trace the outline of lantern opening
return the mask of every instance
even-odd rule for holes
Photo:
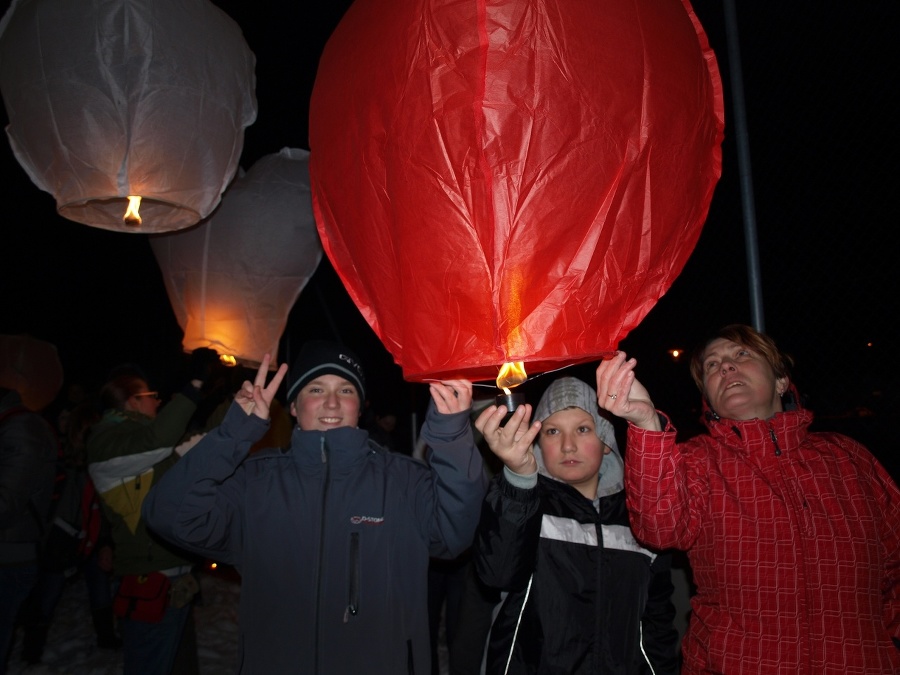
[[[128,196],[128,206],[125,212],[123,219],[126,225],[138,227],[143,223],[139,211],[141,200],[141,196]]]
[[[496,379],[497,387],[501,389],[508,395],[512,392],[508,390],[525,382],[527,378],[524,362],[508,362],[503,364]]]

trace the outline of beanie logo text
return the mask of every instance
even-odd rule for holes
[[[363,374],[361,365],[348,355],[344,354],[338,354],[338,358],[342,361],[344,361],[355,371],[362,377]]]

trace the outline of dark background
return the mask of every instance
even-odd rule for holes
[[[794,378],[818,417],[818,427],[845,430],[867,444],[897,476],[896,442],[887,429],[897,418],[897,341],[895,216],[897,135],[895,3],[785,2],[758,0],[736,4],[761,275],[765,328],[798,362]],[[0,142],[0,198],[4,207],[0,265],[0,334],[27,333],[57,344],[68,382],[98,387],[111,367],[126,360],[142,364],[158,388],[175,387],[185,361],[178,327],[146,236],[108,232],[63,219],[55,213],[55,200],[32,184],[4,140]],[[723,3],[700,0],[692,4],[718,57],[726,96],[726,134],[723,150],[723,172],[698,247],[671,289],[621,346],[639,359],[639,374],[659,407],[670,412],[684,437],[698,431],[699,396],[688,375],[686,359],[674,360],[667,350],[690,349],[718,327],[731,322],[752,323],[746,259],[732,83]],[[318,55],[349,3],[345,0],[301,3],[287,0],[221,0],[216,3],[238,23],[257,59],[258,120],[247,129],[241,164],[246,169],[259,158],[285,147],[307,148],[307,112]],[[333,337],[355,345],[366,361],[372,399],[392,401],[405,418],[428,400],[425,386],[403,383],[399,369],[352,304],[326,258],[294,306],[282,343],[281,359],[288,359],[307,337]],[[523,386],[535,404],[546,379],[538,378]],[[595,364],[567,370],[592,382]]]

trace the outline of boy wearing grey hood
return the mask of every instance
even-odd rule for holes
[[[677,644],[669,556],[643,547],[631,532],[625,502],[622,461],[611,422],[600,415],[595,390],[577,378],[563,377],[554,381],[542,396],[530,425],[531,405],[520,406],[504,426],[505,408],[489,406],[474,423],[492,450],[504,464],[504,470],[494,478],[485,500],[475,546],[475,568],[483,583],[506,593],[490,631],[485,673],[674,674],[678,672]]]

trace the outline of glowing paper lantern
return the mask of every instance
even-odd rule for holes
[[[63,382],[63,369],[55,346],[48,342],[26,335],[0,335],[0,387],[17,391],[26,407],[36,412],[41,410],[51,403],[58,394]]]
[[[6,130],[15,156],[36,185],[54,196],[60,216],[92,226],[126,232],[164,232],[191,226],[210,214],[237,170],[245,130],[256,118],[254,58],[236,23],[208,0],[144,0],[116,1],[15,0],[0,24],[0,84],[10,123]],[[139,218],[124,219],[130,197],[141,197]]]
[[[246,174],[238,177],[226,192],[219,208],[208,220],[189,230],[151,236],[150,242],[162,272],[168,295],[178,322],[184,332],[182,344],[186,353],[201,347],[211,347],[221,355],[231,355],[244,365],[257,366],[266,352],[272,355],[274,369],[280,340],[291,308],[321,260],[322,249],[312,213],[308,163],[309,153],[304,150],[285,148],[256,162]]]
[[[356,305],[411,381],[460,374],[475,380],[495,378],[502,363],[522,361],[531,373],[596,359],[609,352],[644,317],[680,273],[699,236],[720,172],[724,106],[715,56],[688,2],[679,0],[612,0],[605,2],[517,0],[355,0],[332,36],[321,58],[311,104],[310,131],[313,204],[324,247]]]

